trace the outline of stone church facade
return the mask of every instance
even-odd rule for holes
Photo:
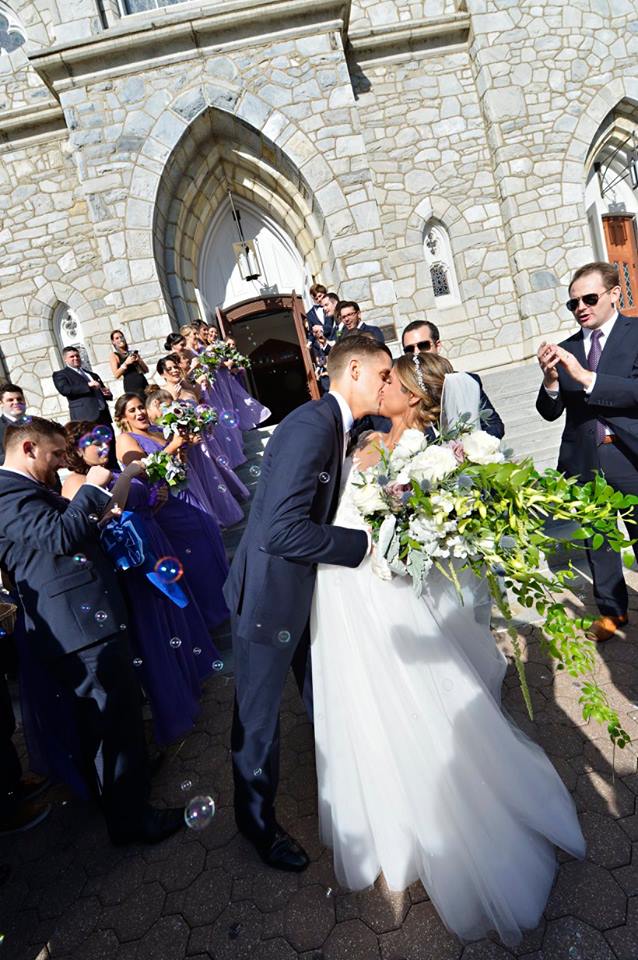
[[[441,327],[448,354],[460,369],[484,370],[518,365],[532,358],[539,339],[569,329],[565,284],[573,269],[595,256],[619,260],[627,313],[638,303],[635,223],[638,176],[638,10],[631,0],[172,0],[0,0],[0,343],[5,371],[27,391],[32,409],[53,415],[65,410],[50,381],[65,342],[82,342],[90,364],[108,380],[109,332],[119,327],[148,360],[155,360],[167,332],[221,304],[257,295],[236,271],[228,195],[260,238],[265,284],[304,294],[313,279],[360,303],[365,317],[394,336],[409,321],[426,316]]]

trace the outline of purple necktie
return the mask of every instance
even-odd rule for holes
[[[596,329],[591,332],[591,343],[587,359],[587,363],[589,371],[596,372],[601,355],[602,349],[600,341],[602,337],[602,330]],[[601,444],[606,434],[605,428],[602,421],[599,418],[596,422],[596,438],[597,444]]]

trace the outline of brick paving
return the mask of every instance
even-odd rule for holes
[[[281,782],[278,818],[305,845],[312,862],[304,875],[281,874],[265,867],[238,833],[233,820],[229,736],[233,690],[231,657],[224,670],[206,684],[198,726],[187,739],[171,748],[153,781],[153,798],[159,804],[179,804],[187,796],[200,793],[213,795],[218,809],[210,828],[197,833],[185,830],[157,847],[111,848],[98,811],[53,789],[49,795],[56,805],[50,818],[31,832],[0,840],[0,960],[180,960],[296,960],[528,960],[636,960],[638,956],[638,777],[634,744],[613,757],[605,729],[581,721],[572,678],[554,674],[539,652],[532,625],[521,626],[528,639],[529,677],[535,711],[533,723],[526,717],[513,671],[509,669],[503,692],[503,704],[518,724],[546,750],[575,799],[588,842],[587,860],[579,864],[561,853],[559,873],[542,922],[514,951],[490,939],[463,945],[445,930],[419,882],[400,894],[389,892],[381,879],[370,891],[354,894],[339,889],[332,870],[330,852],[318,843],[313,734],[292,681],[287,686],[282,716]],[[600,646],[599,678],[638,743],[638,668],[631,625],[625,638]],[[638,622],[638,576],[631,574],[633,621]],[[565,603],[580,605],[583,599],[569,594]]]

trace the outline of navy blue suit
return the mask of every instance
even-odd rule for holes
[[[100,515],[109,499],[104,492],[91,485],[83,485],[71,502],[29,477],[0,469],[0,565],[12,578],[24,609],[26,638],[31,654],[41,660],[74,705],[82,755],[76,760],[88,784],[100,797],[107,823],[114,831],[136,828],[146,805],[148,785],[147,758],[139,689],[127,637],[127,612],[112,563],[101,549],[94,515]],[[73,558],[80,553],[84,559],[79,562]]]
[[[582,386],[572,379],[562,366],[558,364],[559,392],[556,398],[551,397],[541,384],[535,407],[545,420],[554,421],[565,412],[565,423],[558,460],[558,469],[568,475],[576,476],[583,482],[591,481],[596,471],[603,473],[611,486],[627,494],[638,495],[638,320],[619,315],[606,341],[599,360],[595,385],[590,394],[585,394]],[[592,572],[595,598],[601,613],[614,616],[627,613],[628,598],[620,556],[604,547],[598,550],[588,550],[588,558]],[[583,336],[580,330],[559,344],[567,351],[573,354],[583,367],[588,367]],[[596,419],[603,419],[615,436],[617,443],[598,445],[596,434]],[[634,509],[632,518],[627,524],[630,539],[638,539],[638,509]],[[638,559],[638,544],[633,549]]]
[[[340,334],[338,334],[339,337],[343,337],[349,335],[357,335],[363,333],[371,334],[376,340],[385,345],[385,339],[381,329],[377,326],[368,324],[362,321],[358,327],[351,331],[344,327]]]
[[[318,562],[357,567],[367,553],[366,533],[331,525],[338,501],[343,455],[343,427],[339,405],[331,394],[295,409],[276,429],[267,447],[247,527],[235,555],[223,593],[231,611],[235,665],[236,697],[232,737],[236,816],[239,828],[257,843],[267,842],[275,827],[274,800],[278,782],[280,701],[288,669],[292,664],[301,691],[308,682],[309,636],[308,627]]]
[[[73,421],[85,420],[109,425],[112,421],[106,398],[99,389],[89,386],[88,381],[84,376],[73,368],[66,366],[52,374],[53,382],[58,392],[68,399],[69,407],[69,419]],[[103,388],[104,384],[98,375],[90,371],[85,371]]]
[[[481,429],[498,439],[502,439],[505,433],[505,427],[500,417],[494,408],[483,388],[482,382],[478,374],[472,373],[468,373],[478,384],[480,389],[479,412],[484,414],[489,413],[486,417],[481,417]]]

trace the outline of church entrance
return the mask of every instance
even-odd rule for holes
[[[310,399],[318,399],[319,391],[307,345],[305,323],[305,312],[302,299],[294,293],[290,295],[264,296],[217,309],[217,318],[222,334],[233,337],[240,352],[249,357],[251,365],[248,375],[254,395],[273,412],[268,424],[278,423],[295,408]]]
[[[638,247],[636,229],[636,219],[634,215],[613,215],[603,215],[603,224],[609,261],[618,267],[621,289],[620,312],[628,316],[638,316]]]

